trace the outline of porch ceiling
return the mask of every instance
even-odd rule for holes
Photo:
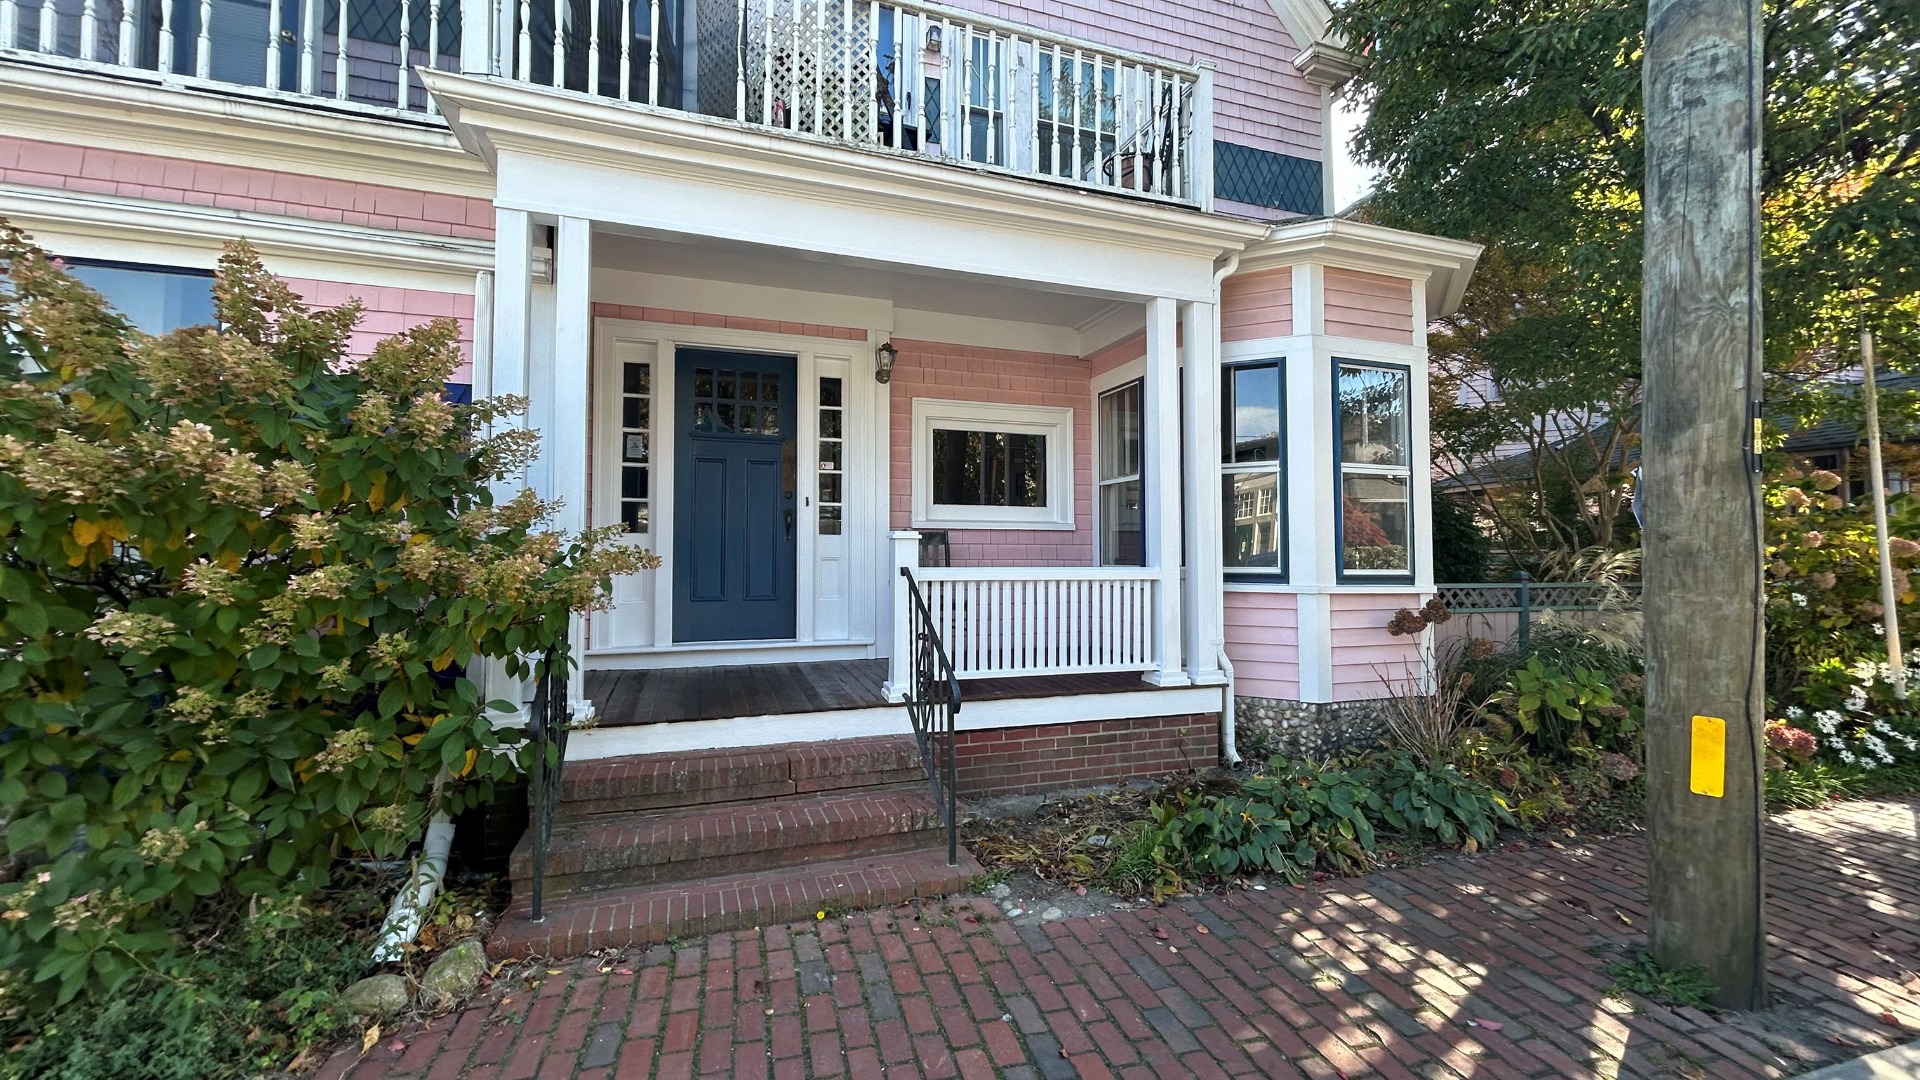
[[[931,269],[913,273],[845,257],[710,238],[686,242],[603,228],[596,233],[594,259],[596,268],[655,274],[741,285],[884,301],[899,309],[995,319],[1012,322],[1078,328],[1108,313],[1121,299],[1079,291],[1049,290],[1037,284]]]

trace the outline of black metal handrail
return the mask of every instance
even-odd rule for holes
[[[543,897],[547,855],[558,798],[572,716],[568,682],[568,662],[564,651],[551,648],[535,666],[536,685],[529,718],[529,736],[532,750],[529,771],[530,828],[532,844],[531,922],[543,921]]]
[[[955,719],[963,703],[959,683],[928,608],[909,567],[901,567],[910,598],[908,615],[911,656],[911,677],[906,704],[923,764],[927,771],[947,833],[949,866],[958,864],[957,817],[957,749],[955,737]]]

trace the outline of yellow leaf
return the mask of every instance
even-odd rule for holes
[[[468,750],[466,754],[464,761],[460,769],[456,771],[455,776],[467,776],[472,770],[477,760],[477,750]]]
[[[441,654],[433,660],[431,666],[434,671],[442,671],[449,667],[454,661],[454,655],[451,648]]]
[[[101,531],[98,524],[89,520],[76,518],[72,528],[74,538],[83,548],[92,546],[97,540]]]
[[[380,1024],[374,1024],[363,1032],[362,1041],[362,1054],[368,1052],[378,1042],[381,1032]]]

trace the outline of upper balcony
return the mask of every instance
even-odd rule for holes
[[[1212,81],[1210,68],[1144,56],[928,3],[868,0],[0,0],[0,58],[74,66],[204,89],[262,95],[390,116],[432,117],[436,106],[415,72],[422,68],[485,74],[647,108],[670,109],[800,137],[1175,205],[1210,207],[1212,186]]]

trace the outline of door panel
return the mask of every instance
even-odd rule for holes
[[[676,354],[675,407],[671,421],[679,449],[675,503],[674,636],[677,642],[792,638],[795,634],[796,591],[795,490],[793,455],[796,362],[792,357],[682,349]]]

